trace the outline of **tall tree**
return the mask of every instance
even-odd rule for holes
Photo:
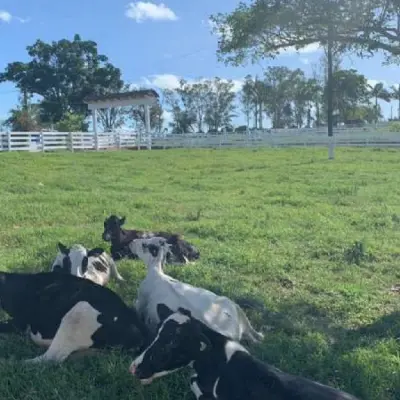
[[[367,78],[364,75],[360,74],[354,69],[348,70],[340,70],[335,72],[333,82],[334,104],[339,113],[339,120],[343,122],[347,121],[349,113],[361,104],[364,104],[369,98]],[[325,88],[325,97],[327,97],[327,88]]]
[[[4,125],[9,127],[11,131],[18,132],[22,132],[37,131],[41,129],[40,112],[40,108],[38,104],[31,104],[31,97],[25,92],[20,94],[19,99],[19,105],[15,108],[10,110],[10,115],[8,119],[4,122]]]
[[[204,132],[204,125],[207,108],[208,103],[210,95],[210,87],[209,83],[203,81],[196,83],[190,84],[184,83],[186,94],[186,106],[188,110],[196,116],[196,120],[197,128],[198,132]]]
[[[129,115],[129,109],[126,107],[113,107],[106,109],[97,109],[97,119],[99,124],[102,128],[104,132],[111,132],[123,126],[127,119]],[[104,90],[102,94],[107,94],[115,92],[126,92],[130,91],[130,84],[124,84],[119,90],[119,85]]]
[[[163,123],[163,110],[159,103],[158,103],[150,107],[150,125],[152,130],[153,128],[155,132],[160,133],[162,129]],[[145,129],[145,106],[134,106],[129,110],[129,114],[135,122],[138,129]]]
[[[369,89],[369,94],[375,101],[374,107],[376,116],[375,117],[375,124],[377,123],[380,116],[380,108],[378,102],[379,99],[388,102],[390,102],[391,96],[388,90],[385,89],[383,83],[377,83],[374,85],[368,85]]]
[[[391,95],[392,99],[394,99],[398,101],[398,120],[400,120],[400,85],[393,85],[395,86],[391,86]]]
[[[218,49],[217,53],[219,58],[229,64],[238,65],[248,60],[253,62],[268,57],[275,57],[281,50],[289,47],[298,49],[317,44],[328,45],[328,61],[327,103],[328,135],[332,137],[333,88],[332,53],[336,47],[340,51],[352,50],[361,56],[372,55],[375,51],[383,50],[389,62],[392,55],[399,61],[400,49],[400,31],[394,24],[400,11],[399,0],[342,0],[338,1],[326,0],[250,0],[249,4],[241,2],[232,13],[221,13],[211,16],[214,32],[219,34]],[[333,158],[333,141],[330,141],[329,158]]]
[[[251,76],[252,75],[247,75],[245,78],[240,95],[240,99],[242,107],[242,110],[246,118],[246,124],[248,130],[250,126],[250,119],[252,111],[254,107],[253,94],[253,80]]]
[[[38,40],[31,46],[27,47],[28,55],[32,59],[28,62],[14,62],[7,65],[5,71],[0,74],[0,82],[5,81],[13,82],[20,90],[41,96],[43,99],[40,103],[43,121],[58,122],[69,112],[87,115],[88,111],[83,101],[86,96],[104,94],[110,91],[119,91],[122,87],[121,71],[110,63],[107,57],[98,53],[97,44],[92,41],[82,41],[79,35],[75,35],[72,41],[65,39],[48,43]]]
[[[222,128],[228,128],[231,124],[232,118],[236,115],[235,112],[236,107],[234,103],[235,98],[235,94],[233,90],[235,84],[230,80],[226,81],[217,77],[208,83],[211,89],[205,117],[205,121],[208,125],[211,131],[217,132]]]
[[[279,128],[290,127],[293,122],[292,116],[293,118],[292,102],[294,94],[294,85],[299,76],[304,76],[304,73],[298,69],[293,71],[284,66],[275,66],[267,68],[265,72],[265,82],[264,82],[268,95],[265,101],[265,108],[267,115],[271,118],[273,128]]]
[[[182,134],[185,133],[193,132],[196,122],[196,117],[195,113],[190,110],[186,109],[183,103],[180,94],[183,92],[179,91],[166,89],[168,90],[164,90],[163,96],[166,104],[172,114],[173,120],[170,124],[172,129],[172,133]]]

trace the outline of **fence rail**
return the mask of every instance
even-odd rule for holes
[[[255,147],[328,146],[328,138],[326,130],[318,129],[283,130],[255,131],[249,133],[197,134],[174,134],[146,136],[139,135],[135,132],[118,132],[93,134],[81,132],[66,133],[62,132],[0,132],[0,151],[54,151],[58,150],[81,151],[132,148],[138,149],[145,148],[160,148],[164,149],[173,148],[211,148],[234,147]],[[400,132],[393,132],[383,131],[372,128],[337,128],[334,132],[334,141],[336,146],[363,146],[386,147],[400,147]]]

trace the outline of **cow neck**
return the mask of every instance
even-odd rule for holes
[[[148,269],[148,274],[154,274],[160,276],[168,276],[164,273],[163,266],[164,268],[165,258],[164,250],[161,250],[153,262],[149,264]]]

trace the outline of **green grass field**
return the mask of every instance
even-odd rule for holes
[[[284,370],[342,388],[366,400],[400,399],[400,332],[399,293],[392,292],[390,288],[400,282],[400,153],[394,150],[338,149],[336,161],[327,161],[327,149],[285,149],[243,150],[181,150],[95,153],[27,154],[0,154],[0,251],[1,269],[11,271],[38,271],[48,269],[56,253],[56,241],[108,247],[101,239],[104,218],[112,213],[127,216],[126,227],[179,231],[201,249],[201,261],[189,267],[167,267],[167,273],[187,282],[221,292],[233,298],[243,297],[260,299],[268,310],[264,313],[246,310],[256,329],[272,326],[263,343],[250,349],[261,358]],[[0,399],[48,400],[155,399],[194,399],[187,384],[188,370],[163,378],[146,387],[142,387],[127,373],[132,356],[117,351],[99,356],[67,361],[61,366],[25,366],[19,361],[44,352],[24,337],[0,336]],[[130,305],[134,301],[137,288],[146,271],[142,262],[122,261],[118,268],[127,282],[110,284]]]

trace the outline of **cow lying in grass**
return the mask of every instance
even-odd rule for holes
[[[264,336],[252,327],[245,313],[235,302],[224,296],[220,296],[208,290],[190,285],[172,278],[163,272],[163,268],[169,245],[165,239],[160,237],[154,237],[149,239],[137,239],[132,242],[131,247],[139,257],[147,266],[147,274],[139,287],[136,304],[136,308],[152,333],[156,332],[157,326],[160,321],[157,312],[157,304],[163,303],[175,311],[180,307],[184,307],[190,309],[194,316],[204,322],[211,328],[239,342],[243,336],[255,342],[262,340]]]
[[[79,244],[74,244],[70,249],[61,243],[58,243],[58,247],[59,251],[52,265],[51,270],[53,272],[57,272],[66,274],[70,274],[90,280],[100,285],[104,286],[109,282],[111,275],[120,281],[124,280],[118,271],[114,260],[101,248],[95,248],[90,250]]]
[[[115,261],[125,258],[138,259],[137,255],[130,245],[134,239],[157,237],[164,237],[170,245],[170,250],[167,256],[167,263],[174,264],[185,264],[197,260],[200,256],[198,249],[185,240],[180,235],[164,232],[148,232],[136,230],[129,230],[121,228],[127,219],[124,217],[120,218],[114,215],[112,215],[104,220],[104,230],[102,236],[103,240],[111,242],[111,255]]]
[[[2,309],[13,319],[0,324],[0,333],[13,332],[27,332],[35,343],[42,346],[48,347],[45,353],[29,361],[34,362],[49,361],[62,362],[71,354],[77,351],[117,346],[128,349],[141,349],[148,341],[148,331],[137,315],[136,311],[125,304],[116,293],[105,287],[96,284],[89,280],[70,275],[47,272],[32,274],[0,272],[0,302]]]
[[[357,400],[354,396],[314,381],[286,373],[253,357],[243,346],[210,329],[201,322],[191,316],[190,311],[181,308],[175,313],[165,305],[159,304],[157,308],[160,320],[163,321],[153,342],[132,363],[129,371],[145,384],[151,383],[153,379],[166,375],[183,367],[190,365],[194,368],[195,373],[191,378],[191,389],[197,399],[246,400]]]

